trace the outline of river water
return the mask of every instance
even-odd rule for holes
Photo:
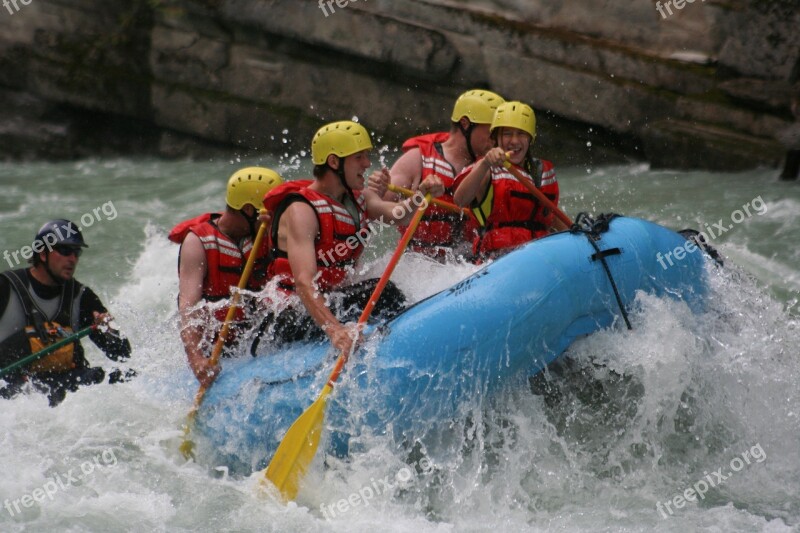
[[[96,290],[135,347],[131,365],[140,375],[130,383],[89,387],[71,395],[55,410],[36,393],[0,403],[0,501],[0,531],[509,531],[788,531],[800,528],[800,334],[797,305],[800,294],[800,183],[780,183],[772,169],[731,174],[650,170],[646,165],[559,169],[563,208],[574,217],[579,211],[614,212],[648,219],[673,228],[705,229],[726,260],[726,269],[711,272],[709,311],[697,317],[681,304],[643,296],[631,314],[634,330],[610,329],[574,343],[565,361],[529,387],[515,387],[473,409],[468,420],[456,421],[438,444],[451,451],[431,462],[375,436],[365,452],[348,459],[316,463],[298,503],[285,506],[259,491],[258,476],[237,477],[202,456],[187,464],[177,450],[196,386],[188,371],[176,328],[177,248],[165,239],[174,222],[223,206],[225,177],[246,163],[273,166],[291,178],[306,175],[308,167],[295,156],[275,160],[176,162],[125,159],[0,165],[0,247],[3,269],[18,265],[13,254],[30,241],[43,220],[64,216],[80,223],[90,247],[82,257],[76,277]],[[408,255],[395,273],[399,285],[417,300],[473,272],[470,265],[439,267]],[[367,256],[378,273],[395,236],[385,233]],[[87,342],[89,360],[110,370],[115,365]]]

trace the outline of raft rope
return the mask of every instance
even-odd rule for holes
[[[724,267],[724,262],[722,257],[717,250],[710,245],[706,240],[703,233],[693,229],[685,229],[677,232],[687,239],[687,241],[692,241],[695,245],[706,253],[714,262],[717,267]]]
[[[600,261],[609,280],[620,311],[625,322],[628,330],[632,330],[632,326],[629,319],[627,312],[624,307],[619,291],[605,257],[614,255],[618,255],[622,253],[621,248],[614,248],[606,250],[601,250],[595,242],[601,238],[601,234],[609,230],[610,222],[619,215],[611,213],[607,214],[600,214],[595,220],[587,212],[580,212],[569,231],[572,233],[580,233],[585,235],[596,253],[591,256],[592,261]]]

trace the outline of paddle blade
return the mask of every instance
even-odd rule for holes
[[[266,479],[276,486],[285,500],[290,501],[294,500],[299,490],[299,485],[315,455],[318,447],[322,431],[327,398],[333,388],[330,384],[326,384],[316,401],[291,425],[276,451],[265,473]]]
[[[196,460],[194,449],[194,443],[191,439],[190,436],[197,411],[194,407],[187,417],[186,422],[183,427],[184,434],[183,435],[183,440],[179,448],[179,449],[185,460]]]

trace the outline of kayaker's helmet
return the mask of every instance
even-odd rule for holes
[[[88,247],[83,238],[81,231],[75,223],[65,219],[56,219],[47,222],[40,228],[36,235],[34,242],[34,249],[40,246],[37,241],[43,244],[49,248],[56,245],[63,245],[83,248]]]
[[[332,154],[342,158],[373,148],[369,133],[362,125],[351,121],[341,121],[325,125],[317,131],[312,140],[311,150],[313,165],[322,165],[326,163],[328,156]]]
[[[237,171],[229,178],[227,186],[226,202],[231,208],[239,210],[249,204],[258,210],[263,207],[263,199],[266,193],[284,182],[281,176],[276,172],[270,169],[262,167],[247,167]]]
[[[532,108],[528,105],[524,103],[516,101],[502,103],[496,110],[491,125],[491,131],[494,132],[497,128],[506,127],[516,128],[526,132],[531,136],[531,145],[536,135],[536,123],[535,114]]]
[[[499,105],[505,101],[501,96],[493,92],[486,90],[477,89],[467,91],[458,97],[455,103],[451,118],[452,122],[458,122],[462,117],[466,117],[474,124],[491,124],[495,111]]]
[[[47,254],[56,247],[67,247],[76,250],[76,254],[79,258],[81,254],[80,248],[84,248],[88,247],[83,238],[81,231],[75,223],[65,219],[55,219],[45,223],[38,231],[33,242],[32,247],[35,252],[29,260],[29,263],[35,266],[41,264],[40,253],[43,251]]]
[[[499,94],[486,90],[476,89],[465,92],[456,100],[451,117],[452,123],[460,130],[466,141],[466,147],[472,161],[477,161],[477,156],[472,145],[472,134],[475,127],[482,124],[491,124],[496,108],[505,101]],[[469,127],[464,127],[460,122],[464,116],[470,121]]]

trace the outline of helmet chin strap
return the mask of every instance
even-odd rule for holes
[[[256,208],[252,216],[248,216],[243,208],[239,210],[239,211],[248,223],[251,238],[255,238],[257,232],[256,227],[256,223],[258,219],[259,212]]]
[[[351,188],[347,183],[345,175],[344,164],[344,158],[339,156],[339,168],[335,171],[347,193],[350,198],[355,205],[355,197],[353,192]]]
[[[466,142],[467,149],[471,159],[471,162],[475,162],[477,159],[476,155],[472,147],[471,140],[472,133],[476,125],[470,121],[469,127],[465,128],[459,123],[459,129],[465,138]]]

